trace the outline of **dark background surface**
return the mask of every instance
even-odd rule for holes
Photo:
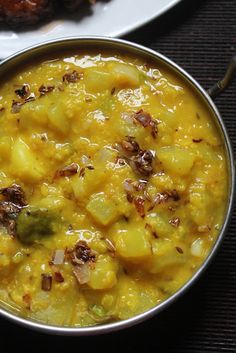
[[[236,352],[236,213],[234,209],[232,221],[222,246],[220,250],[210,267],[200,280],[183,298],[162,314],[142,324],[118,333],[95,337],[58,337],[41,334],[21,328],[0,318],[0,353],[43,353],[72,352],[85,353],[118,351],[129,352],[151,352],[166,353],[170,352],[187,353],[221,353]],[[207,89],[222,76],[229,60],[236,51],[236,0],[187,0],[181,2],[176,8],[155,21],[127,36],[126,39],[139,43],[156,50],[168,56],[185,69]],[[231,87],[215,101],[223,117],[236,152],[236,81]]]

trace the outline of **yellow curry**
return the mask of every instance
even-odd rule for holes
[[[224,218],[227,192],[227,167],[223,144],[207,108],[186,84],[164,69],[131,57],[106,53],[82,53],[61,55],[24,67],[2,83],[0,91],[0,306],[17,311],[20,315],[45,323],[66,326],[83,326],[129,318],[143,312],[160,303],[174,293],[195,273],[210,251],[218,235]]]

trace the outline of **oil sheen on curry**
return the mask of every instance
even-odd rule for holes
[[[52,58],[24,67],[12,76],[4,79],[0,89],[0,297],[2,307],[17,311],[19,315],[49,324],[75,327],[85,326],[126,319],[148,310],[168,298],[189,280],[203,262],[216,240],[224,218],[227,193],[227,166],[223,144],[212,119],[203,103],[183,81],[164,69],[131,57],[106,53],[98,54],[89,52]]]

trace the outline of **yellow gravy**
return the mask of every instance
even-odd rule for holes
[[[131,57],[102,53],[98,55],[90,52],[61,56],[47,61],[42,59],[36,64],[24,67],[2,83],[0,91],[0,299],[2,307],[18,311],[20,315],[45,323],[66,326],[83,326],[125,319],[145,311],[163,301],[175,292],[195,273],[210,251],[218,235],[224,217],[227,192],[227,173],[225,153],[221,139],[209,113],[203,103],[195,96],[190,88],[169,72]]]

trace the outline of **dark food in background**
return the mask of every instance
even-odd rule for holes
[[[12,26],[25,25],[33,25],[37,23],[42,19],[46,18],[53,14],[54,6],[54,0],[0,0],[0,20],[6,22]]]
[[[58,2],[64,3],[63,4],[67,10],[72,11],[78,9],[78,8],[81,4],[84,1],[82,0],[62,0]]]
[[[59,3],[62,3],[65,8],[70,11],[72,11],[78,9],[82,2],[83,4],[84,0],[59,0]],[[95,4],[96,0],[85,0],[91,4]]]
[[[18,26],[27,25],[34,25],[44,19],[52,17],[57,9],[63,8],[69,11],[77,10],[82,3],[89,0],[0,0],[0,22],[5,22],[14,27]],[[96,1],[88,1],[92,4]]]

